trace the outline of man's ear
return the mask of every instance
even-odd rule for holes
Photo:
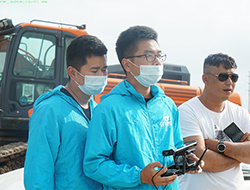
[[[202,76],[202,80],[205,85],[209,84],[208,83],[208,75],[207,74],[203,74]]]
[[[130,65],[131,65],[128,60],[129,59],[123,58],[122,61],[123,68],[125,69],[126,73],[129,73],[130,71]]]
[[[68,75],[70,76],[71,80],[75,80],[77,72],[76,72],[75,68],[74,68],[71,66],[70,65],[67,69]]]

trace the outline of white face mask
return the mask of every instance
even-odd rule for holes
[[[142,85],[146,87],[148,87],[155,84],[162,78],[163,72],[163,65],[140,65],[140,67],[136,65],[133,63],[128,59],[129,62],[135,66],[139,68],[140,68],[140,75],[136,76],[131,72],[130,72],[138,82]]]
[[[80,85],[75,81],[78,86],[81,90],[82,92],[88,95],[94,95],[102,93],[104,89],[107,84],[107,76],[97,76],[85,75],[85,76],[81,74],[81,73],[76,70],[79,74],[85,78],[85,82],[84,85]]]

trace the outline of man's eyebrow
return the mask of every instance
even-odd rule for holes
[[[100,67],[91,67],[91,69],[100,69]]]
[[[154,54],[154,51],[150,50],[145,50],[144,53],[147,54],[145,53],[150,53]],[[159,49],[157,53],[158,53],[158,54],[163,52],[160,50]]]
[[[102,67],[91,67],[91,69],[97,69],[97,70],[101,68]],[[105,66],[101,69],[109,67],[107,66]]]

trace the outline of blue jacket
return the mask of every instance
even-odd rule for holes
[[[91,178],[104,184],[104,189],[124,189],[128,188],[137,189],[150,189],[155,190],[155,187],[147,184],[142,184],[140,178],[140,173],[142,169],[150,163],[158,161],[163,164],[162,150],[172,149],[183,144],[181,132],[179,124],[179,116],[177,107],[171,99],[165,95],[163,91],[156,85],[151,86],[151,92],[154,97],[146,103],[142,95],[138,94],[130,83],[125,80],[117,85],[110,93],[102,98],[102,102],[95,108],[93,117],[90,123],[87,138],[84,162],[84,173]],[[173,183],[168,185],[166,189],[178,189],[178,179]],[[167,165],[173,163],[173,158],[169,156],[165,160]],[[163,186],[157,188],[162,190]]]
[[[86,176],[83,171],[83,161],[86,138],[89,122],[80,106],[70,97],[59,91],[64,86],[58,86],[50,92],[42,95],[37,99],[33,107],[33,113],[31,116],[29,126],[29,136],[24,171],[24,183],[26,190],[35,190],[39,189],[46,190],[62,190],[97,189],[101,189],[101,185]],[[96,105],[96,104],[91,97],[90,106],[91,112]]]

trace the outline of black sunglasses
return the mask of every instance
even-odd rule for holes
[[[217,77],[219,81],[223,82],[227,80],[228,80],[229,76],[231,79],[233,83],[234,81],[234,83],[238,81],[239,75],[235,73],[230,74],[226,73],[221,73],[217,75],[212,75]]]

